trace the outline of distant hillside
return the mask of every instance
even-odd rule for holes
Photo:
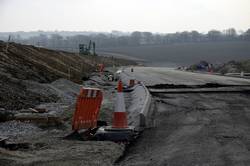
[[[188,66],[202,60],[205,60],[212,63],[221,63],[226,62],[232,60],[243,60],[250,59],[250,42],[239,42],[233,41],[235,42],[229,41],[231,42],[215,42],[193,43],[171,44],[167,45],[151,46],[126,47],[106,48],[97,51],[109,52],[121,54],[141,59],[144,59],[148,61],[148,65],[159,66],[171,66],[175,67],[176,66],[183,65]]]

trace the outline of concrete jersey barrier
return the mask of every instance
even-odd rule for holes
[[[133,125],[137,127],[148,127],[150,122],[149,122],[151,118],[150,119],[151,113],[151,105],[152,99],[151,95],[148,90],[146,86],[141,82],[140,84],[136,84],[134,87],[134,89],[130,96],[131,98],[131,105],[129,106],[127,111],[128,111],[130,119],[130,125]],[[126,84],[128,83],[130,79],[130,75],[124,72],[121,72],[120,75],[120,79]]]
[[[149,125],[149,121],[150,117],[149,119],[151,113],[150,112],[151,105],[152,99],[151,95],[146,87],[142,82],[141,84],[145,91],[146,96],[144,102],[144,104],[140,112],[140,127],[146,127]]]

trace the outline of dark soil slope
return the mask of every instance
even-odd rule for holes
[[[14,78],[25,80],[32,80],[40,82],[50,82],[61,77],[67,77],[69,72],[68,69],[71,67],[72,79],[76,81],[80,79],[80,73],[83,71],[88,71],[93,70],[94,66],[87,63],[85,59],[80,57],[76,55],[63,52],[58,52],[41,48],[37,48],[33,46],[22,45],[13,43],[9,44],[7,51],[6,52],[7,43],[0,42],[0,54],[1,52],[0,60],[1,74],[7,74]]]
[[[103,63],[107,66],[116,65],[122,65],[133,64],[134,62],[126,60],[109,58],[106,57],[81,55],[60,51],[56,51],[50,50],[44,48],[40,48],[28,45],[24,45],[13,43],[7,43],[0,41],[0,108],[11,109],[19,109],[33,106],[42,102],[53,102],[57,99],[54,96],[38,94],[27,90],[29,85],[28,86],[27,82],[46,83],[50,83],[60,78],[65,78],[77,83],[81,83],[83,78],[87,76],[92,72],[96,70],[99,63]]]

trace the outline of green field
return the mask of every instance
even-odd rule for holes
[[[230,41],[228,42],[213,42],[193,43],[171,44],[167,45],[149,46],[127,47],[105,48],[97,50],[101,52],[108,52],[117,53],[146,60],[148,65],[153,66],[170,66],[189,65],[193,64],[201,60],[205,60],[211,63],[221,63],[226,62],[232,60],[236,60],[238,61],[243,60],[250,59],[250,42],[235,42]]]

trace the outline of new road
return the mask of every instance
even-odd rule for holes
[[[142,135],[134,145],[129,148],[123,159],[117,165],[152,165],[189,166],[197,165],[201,166],[222,165],[226,166],[245,165],[250,165],[250,80],[246,79],[220,76],[205,74],[187,72],[164,68],[135,67],[133,73],[129,67],[124,70],[124,73],[130,77],[143,82],[149,89],[153,98],[154,112],[153,117],[154,125],[145,130]]]
[[[166,84],[172,84],[181,85],[179,84],[188,85],[199,85],[209,83],[214,83],[232,85],[250,85],[250,79],[244,79],[232,77],[214,75],[189,72],[182,71],[176,70],[170,68],[140,67],[135,67],[133,73],[130,72],[130,68],[127,68],[123,71],[127,74],[134,77],[138,80],[142,81],[146,84],[144,85]]]

